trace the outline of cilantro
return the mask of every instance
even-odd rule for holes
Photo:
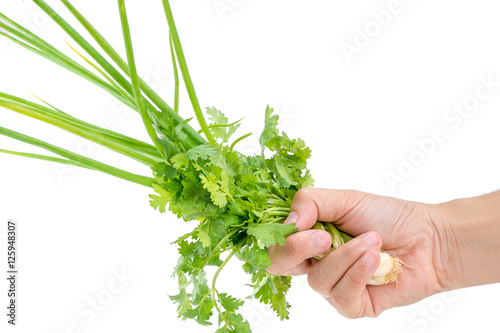
[[[46,149],[64,158],[59,158],[2,150],[8,153],[75,165],[102,172],[154,189],[154,193],[149,196],[151,206],[162,213],[168,210],[179,218],[196,223],[192,231],[180,237],[175,243],[179,249],[179,258],[172,274],[178,281],[179,293],[169,298],[177,304],[179,318],[192,319],[202,325],[211,325],[218,318],[218,332],[251,333],[249,323],[237,312],[244,302],[219,291],[216,281],[230,259],[234,256],[244,261],[243,268],[249,275],[254,292],[252,296],[271,307],[281,319],[288,318],[288,304],[285,297],[291,282],[290,278],[271,275],[264,270],[271,264],[266,248],[278,244],[283,245],[287,236],[296,231],[293,225],[283,225],[295,193],[302,187],[311,186],[313,181],[306,167],[311,151],[301,139],[292,139],[278,129],[278,117],[268,105],[265,111],[264,126],[259,138],[261,154],[257,156],[245,156],[234,149],[236,144],[248,137],[251,133],[233,139],[241,120],[232,122],[219,110],[213,107],[205,109],[211,124],[207,123],[198,101],[180,43],[168,0],[162,1],[169,26],[175,77],[178,78],[177,68],[181,72],[200,130],[196,131],[190,124],[192,118],[184,119],[179,115],[179,83],[175,84],[173,109],[138,76],[124,0],[119,0],[120,16],[128,61],[116,61],[117,69],[81,38],[65,20],[55,20],[65,30],[75,32],[70,34],[97,62],[94,66],[112,84],[108,84],[81,67],[75,67],[76,62],[69,62],[50,45],[40,44],[39,38],[10,21],[8,30],[18,38],[17,42],[60,65],[87,78],[139,113],[152,144],[83,122],[53,107],[49,108],[6,94],[1,94],[2,106],[17,112],[27,109],[31,117],[40,119],[100,144],[144,164],[152,170],[153,178],[131,173],[65,150],[28,136],[0,127],[0,134]],[[43,0],[34,2],[53,18],[58,17]],[[103,41],[102,36],[92,29],[87,29],[99,43]],[[79,19],[80,14],[65,0],[64,5]],[[216,272],[207,279],[206,266],[215,266]],[[113,58],[114,50],[108,46],[107,53]]]
[[[216,279],[233,255],[244,261],[243,268],[249,275],[254,292],[252,296],[273,309],[281,319],[287,319],[289,306],[285,296],[291,284],[291,278],[274,276],[265,271],[271,264],[267,248],[276,244],[284,245],[286,237],[297,230],[293,224],[283,224],[295,193],[299,188],[312,185],[313,181],[306,167],[306,161],[311,152],[300,139],[293,140],[277,129],[278,116],[267,106],[264,129],[260,137],[262,156],[244,156],[225,143],[238,127],[238,123],[230,124],[222,112],[214,108],[206,109],[211,121],[210,130],[218,143],[200,144],[186,150],[181,140],[180,145],[173,139],[161,141],[169,155],[168,163],[159,163],[153,167],[155,182],[154,188],[157,195],[151,195],[151,205],[163,212],[166,208],[186,220],[199,220],[198,225],[193,231],[177,239],[180,257],[174,270],[174,276],[179,280],[179,294],[170,297],[178,306],[179,316],[184,319],[192,319],[202,325],[210,325],[212,316],[216,314],[219,318],[218,332],[251,332],[249,325],[238,312],[244,302],[218,290]],[[218,269],[209,284],[205,272],[206,266],[214,266]],[[170,128],[169,132],[176,136],[187,125],[187,121]],[[267,158],[263,155],[266,148],[273,154]]]
[[[275,138],[278,137],[278,123],[279,115],[272,115],[273,109],[267,106],[265,113],[265,126],[259,140],[261,145],[262,155],[264,154],[264,150],[266,146],[270,148],[270,144],[274,142]]]
[[[226,143],[234,132],[235,132],[240,125],[239,121],[238,123],[229,124],[226,116],[220,111],[212,107],[213,108],[206,108],[206,113],[210,116],[209,119],[212,123],[209,127],[212,134],[215,138],[220,139],[222,143]]]
[[[187,151],[186,156],[187,160],[196,160],[200,158],[202,159],[206,159],[211,156],[216,154],[217,152],[216,148],[209,145],[200,145],[194,147]]]
[[[252,235],[262,246],[266,247],[277,244],[281,245],[285,245],[285,237],[289,235],[295,231],[294,224],[277,224],[259,223],[261,224],[253,223],[248,224],[248,235]]]
[[[224,326],[215,332],[218,333],[229,333],[233,332],[240,333],[251,333],[250,327],[247,321],[245,321],[241,315],[228,312],[222,314],[224,317]]]
[[[181,169],[188,166],[188,161],[187,157],[185,153],[179,153],[171,157],[170,161],[175,169]]]
[[[158,209],[161,213],[165,212],[165,208],[168,203],[172,198],[168,192],[160,186],[156,184],[153,184],[154,191],[161,195],[149,195],[149,196],[152,200],[150,201],[151,205],[152,206],[156,209]]]
[[[220,207],[224,207],[227,203],[227,193],[223,191],[228,189],[226,183],[223,189],[222,181],[218,180],[215,175],[210,173],[207,178],[204,174],[200,174],[201,182],[203,183],[203,187],[207,189],[214,204]]]
[[[225,293],[223,293],[219,295],[221,305],[225,308],[227,312],[235,312],[240,307],[244,304],[244,301],[234,298],[230,296]]]

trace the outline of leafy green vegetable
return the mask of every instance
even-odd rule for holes
[[[177,239],[179,257],[172,276],[177,279],[179,292],[169,298],[178,305],[177,309],[180,319],[191,319],[204,326],[219,324],[218,332],[251,332],[250,326],[238,311],[245,302],[219,290],[217,283],[218,276],[233,256],[243,261],[243,269],[249,276],[249,284],[253,289],[252,297],[270,306],[281,319],[288,319],[289,306],[285,296],[291,285],[291,277],[272,276],[265,269],[271,265],[267,248],[276,244],[284,245],[286,237],[296,231],[293,224],[283,224],[295,194],[300,188],[314,185],[306,163],[312,152],[301,139],[291,139],[278,129],[278,117],[269,106],[265,109],[264,124],[260,137],[261,154],[247,157],[235,150],[235,144],[248,137],[250,133],[234,138],[242,119],[232,122],[219,110],[213,107],[206,108],[206,116],[201,110],[187,66],[168,0],[162,0],[170,30],[165,40],[171,47],[171,55],[176,76],[179,69],[186,86],[200,130],[196,131],[190,124],[191,118],[183,119],[178,113],[178,79],[175,83],[174,109],[161,99],[137,74],[132,42],[124,0],[118,0],[127,62],[116,52],[108,41],[66,0],[61,1],[100,47],[104,55],[93,47],[77,31],[42,0],[34,0],[86,53],[77,55],[99,73],[101,77],[80,65],[34,34],[0,14],[0,27],[5,37],[88,80],[107,91],[140,114],[144,126],[152,142],[146,143],[106,129],[86,123],[45,103],[48,107],[0,93],[0,106],[61,128],[118,152],[150,167],[154,178],[133,174],[61,149],[55,146],[1,127],[0,133],[45,149],[60,156],[56,157],[0,149],[0,152],[74,165],[110,174],[151,188],[150,205],[162,213],[167,210],[185,221],[198,221],[196,228]],[[217,268],[213,276],[206,275],[208,265]],[[104,53],[115,63],[107,62]]]

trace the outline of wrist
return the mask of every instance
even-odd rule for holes
[[[438,205],[440,213],[437,242],[439,250],[443,272],[440,283],[445,290],[449,290],[492,283],[500,282],[500,261],[495,257],[500,251],[500,191],[476,197],[455,200]]]

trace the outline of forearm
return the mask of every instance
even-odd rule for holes
[[[446,289],[453,289],[500,282],[500,261],[497,257],[500,253],[500,190],[486,195],[471,198],[455,200],[442,205],[443,211],[446,216],[446,228],[450,229],[445,232],[449,248],[446,257],[448,262],[446,266],[449,271],[447,275]],[[441,252],[447,250],[442,248]]]

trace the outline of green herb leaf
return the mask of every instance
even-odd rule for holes
[[[263,247],[268,247],[276,244],[283,245],[285,244],[285,237],[291,234],[296,230],[293,224],[283,224],[261,223],[249,223],[247,233],[255,237],[258,243]]]
[[[234,312],[240,308],[244,303],[244,301],[235,298],[230,296],[226,293],[220,293],[219,298],[221,305],[225,308],[227,312]]]
[[[216,331],[216,333],[232,333],[230,332],[239,333],[251,333],[250,327],[247,321],[245,321],[241,315],[227,312],[222,314],[224,317],[224,321],[225,325],[221,328]]]
[[[244,260],[254,268],[258,270],[260,269],[264,269],[268,268],[271,264],[271,260],[269,258],[269,254],[266,250],[255,247],[250,247],[243,250],[240,255],[243,260]]]
[[[215,147],[208,145],[201,145],[194,147],[187,151],[186,156],[187,160],[194,161],[195,161],[200,158],[203,160],[207,159],[212,156],[213,156],[217,153],[217,149]]]

